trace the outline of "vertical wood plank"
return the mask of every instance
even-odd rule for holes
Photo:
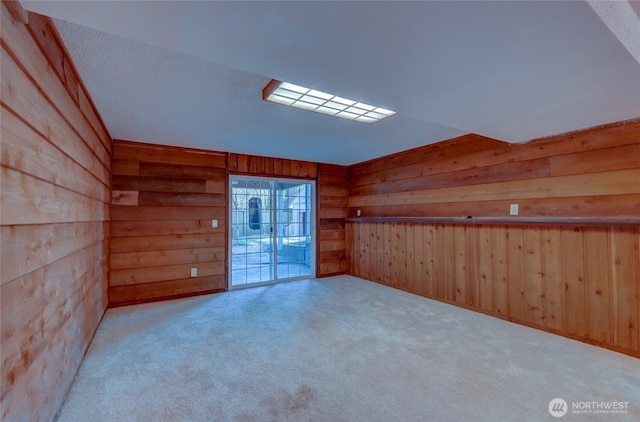
[[[373,222],[369,224],[370,228],[369,232],[370,240],[370,280],[377,281],[378,277],[378,261],[377,263],[378,250],[377,227],[378,223]]]
[[[494,252],[492,245],[491,226],[480,226],[478,230],[478,299],[477,305],[481,309],[489,312],[493,311],[493,256]]]
[[[465,242],[466,290],[465,300],[467,305],[477,307],[479,292],[479,271],[478,258],[479,236],[479,226],[468,226],[465,235]]]
[[[376,264],[376,281],[383,283],[384,281],[385,262],[384,247],[385,244],[384,239],[384,223],[376,223],[376,241],[377,245]]]
[[[453,225],[453,232],[454,254],[454,272],[455,294],[455,301],[462,304],[466,304],[466,294],[467,296],[466,285],[467,272],[466,261],[466,234],[468,227],[464,225]]]
[[[610,344],[612,331],[611,316],[611,282],[610,277],[611,271],[609,258],[611,254],[609,248],[610,242],[608,230],[604,228],[591,228],[584,231],[584,253],[585,275],[586,312],[587,324],[587,337],[600,342]]]
[[[546,321],[547,327],[556,330],[563,330],[564,321],[564,293],[565,287],[562,272],[562,246],[561,235],[562,229],[558,227],[544,227],[542,237],[542,251],[544,266],[544,274]]]
[[[493,227],[491,231],[492,257],[493,283],[493,309],[497,314],[504,315],[508,315],[509,299],[508,270],[507,233],[505,226]]]
[[[424,249],[423,268],[422,270],[424,274],[424,294],[430,297],[434,296],[434,287],[436,283],[435,278],[434,259],[434,226],[430,224],[423,227],[424,233]]]
[[[455,261],[456,263],[454,244],[454,227],[450,225],[442,225],[440,234],[439,245],[442,250],[442,260],[440,264],[442,267],[442,275],[444,286],[444,298],[451,301],[455,301],[455,287]]]
[[[416,292],[417,288],[415,266],[416,268],[416,260],[415,251],[416,253],[415,235],[416,225],[410,223],[405,225],[406,247],[405,246],[406,256],[405,269],[406,287],[408,292]]]
[[[426,254],[425,249],[426,238],[425,231],[425,225],[420,223],[414,225],[414,267],[413,271],[415,279],[415,292],[420,295],[426,295],[426,284],[428,275],[426,270],[425,259]]]
[[[392,284],[393,275],[393,271],[392,267],[393,263],[393,259],[392,254],[393,254],[392,245],[392,223],[384,223],[384,284],[388,285]]]
[[[565,287],[564,296],[564,324],[563,329],[570,334],[581,336],[586,336],[586,318],[584,280],[584,268],[583,251],[584,249],[582,228],[577,227],[568,229],[562,230],[562,276],[564,280]]]
[[[443,263],[446,258],[443,248],[443,226],[438,224],[433,224],[433,268],[434,276],[433,297],[440,299],[445,299],[445,282],[444,265]]]
[[[353,231],[354,223],[347,222],[345,226],[345,230],[346,248],[345,253],[347,265],[347,270],[348,274],[352,275],[356,275],[354,265],[354,261],[355,261],[353,252],[354,246],[354,235]]]
[[[363,266],[362,275],[364,279],[371,280],[371,274],[370,251],[370,233],[371,223],[361,224],[361,239],[363,247],[362,248],[362,264]]]
[[[542,245],[541,229],[535,226],[525,227],[523,234],[524,254],[524,268],[526,312],[525,317],[526,321],[538,325],[544,325],[545,319],[545,305],[544,307],[545,292],[543,280]]]
[[[525,292],[524,283],[523,241],[523,228],[518,226],[509,226],[507,229],[507,253],[508,295],[508,315],[518,320],[524,320],[525,312],[525,303],[524,296]]]
[[[407,224],[401,223],[403,224],[398,224],[398,272],[397,286],[405,290],[407,289]]]

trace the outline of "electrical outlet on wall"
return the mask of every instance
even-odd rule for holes
[[[213,219],[212,222],[212,228],[218,228],[218,221],[217,219]]]
[[[191,268],[191,274],[190,272],[191,277],[197,277],[197,268]]]
[[[519,213],[519,205],[517,204],[510,204],[510,215],[518,215]]]

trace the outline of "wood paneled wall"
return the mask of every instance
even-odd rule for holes
[[[598,345],[640,357],[639,341],[640,333],[639,313],[640,299],[640,227],[607,227],[441,224],[349,221],[348,227],[350,274],[407,291]]]
[[[349,167],[349,216],[355,216],[357,208],[362,210],[362,216],[444,216],[449,217],[472,216],[508,216],[510,203],[519,203],[520,216],[536,216],[640,216],[640,119],[558,136],[521,145],[511,145],[475,135],[469,135]]]
[[[111,140],[63,48],[49,19],[35,14],[26,14],[17,2],[0,4],[2,49],[1,64],[2,115],[1,124],[1,271],[1,420],[6,421],[51,421],[59,409],[107,306],[110,158]]]
[[[226,154],[222,153],[121,141],[114,141],[113,150],[111,249],[111,271],[109,281],[109,296],[112,306],[158,299],[226,290],[226,233],[227,207]],[[189,276],[192,267],[198,268],[198,277]],[[218,228],[212,228],[212,219],[218,219]]]
[[[346,167],[320,165],[312,162],[216,152],[114,140],[113,153],[111,248],[111,265],[109,296],[112,305],[118,305],[204,293],[222,291],[227,288],[227,259],[228,173],[258,176],[288,177],[318,180],[320,221],[318,259],[318,276],[346,271],[344,232],[344,219],[347,202]],[[198,277],[189,277],[192,267],[198,267]],[[217,219],[219,228],[212,228],[211,219]],[[336,199],[341,195],[341,202]]]
[[[348,213],[348,172],[346,167],[337,165],[319,164],[318,187],[319,216],[318,223],[318,277],[345,274],[347,268],[345,219]]]
[[[518,222],[493,225],[372,222],[359,222],[355,219],[348,223],[347,239],[351,274],[438,299],[638,356],[638,307],[640,291],[640,255],[638,251],[638,227],[523,226]],[[535,141],[522,145],[510,145],[473,134],[349,167],[349,205],[352,218],[360,208],[364,217],[509,217],[509,203],[519,203],[520,219],[530,217],[640,217],[640,120],[633,120]]]

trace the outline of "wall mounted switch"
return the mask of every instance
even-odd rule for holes
[[[517,204],[510,204],[510,215],[518,215],[519,213],[519,205]]]
[[[190,272],[191,277],[197,277],[197,268],[191,268],[191,274]]]
[[[218,228],[218,220],[216,219],[212,220],[211,219],[212,227],[213,228]]]

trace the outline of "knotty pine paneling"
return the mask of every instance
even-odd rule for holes
[[[59,39],[51,19],[22,11],[19,2],[2,3],[0,14],[2,30],[1,73],[2,105],[1,118],[2,147],[0,159],[2,213],[0,219],[1,265],[0,293],[1,347],[1,420],[6,421],[51,421],[61,405],[107,305],[107,275],[109,270],[110,172],[111,140]]]
[[[508,216],[509,203],[520,204],[520,216],[568,216],[585,217],[638,216],[640,212],[640,119],[623,122],[535,141],[522,145],[510,145],[497,141],[469,135],[349,167],[349,216],[354,217],[358,208],[362,211],[362,216],[455,216]]]
[[[615,350],[640,358],[639,334],[640,280],[640,229],[636,227],[591,227],[524,225],[478,225],[348,221],[346,229],[349,240],[349,272],[353,275],[410,292]]]
[[[222,291],[226,289],[226,221],[227,217],[226,196],[226,153],[130,142],[117,140],[113,145],[112,180],[111,267],[109,286],[109,295],[112,306],[187,295]],[[190,268],[198,268],[198,277],[190,277]],[[212,228],[212,219],[218,220],[218,228]]]

